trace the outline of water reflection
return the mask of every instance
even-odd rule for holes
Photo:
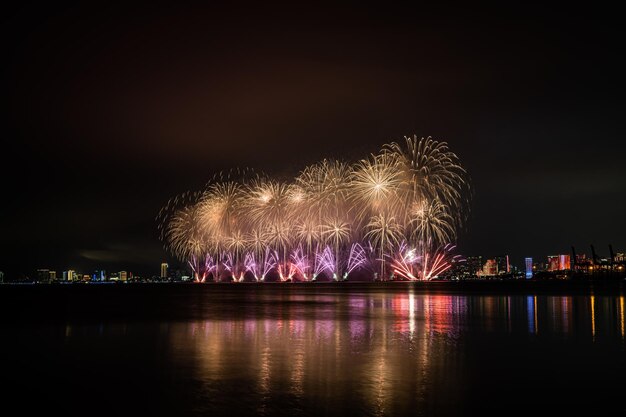
[[[624,339],[624,296],[619,297],[619,318],[620,328],[622,335],[622,339]]]
[[[595,336],[596,332],[595,325],[595,296],[591,295],[590,297],[591,313],[591,327],[592,337],[595,342]]]
[[[231,317],[213,313],[212,319],[169,324],[167,335],[175,363],[190,368],[205,409],[225,411],[229,405],[220,399],[220,392],[236,392],[247,409],[259,414],[275,414],[285,408],[308,413],[389,415],[439,412],[454,414],[455,407],[467,400],[464,390],[449,390],[472,383],[477,365],[468,359],[483,356],[477,349],[494,349],[481,340],[507,334],[506,343],[534,338],[549,340],[584,339],[586,328],[591,342],[624,337],[624,297],[540,296],[477,296],[407,293],[378,293],[315,295],[261,296],[255,309]]]
[[[114,392],[136,408],[136,415],[150,414],[143,409],[148,406],[154,415],[414,415],[473,415],[490,408],[506,408],[506,404],[518,404],[520,393],[532,386],[532,395],[525,395],[521,406],[531,412],[546,403],[561,406],[563,397],[582,410],[586,404],[613,404],[611,399],[621,396],[626,365],[624,296],[471,295],[413,292],[408,288],[404,291],[382,291],[318,292],[306,290],[229,293],[199,298],[181,306],[184,319],[67,321],[24,327],[5,327],[1,355],[19,363],[18,370],[5,376],[19,382],[16,387],[30,387],[35,376],[55,399],[69,392],[79,393],[72,398],[91,398],[93,387],[127,387]],[[114,404],[103,408],[102,415],[115,415]],[[77,408],[84,410],[84,404],[77,400]]]

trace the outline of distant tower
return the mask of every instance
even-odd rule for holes
[[[161,266],[161,272],[160,277],[163,278],[167,278],[168,272],[168,264],[166,263],[162,263]]]
[[[531,257],[527,257],[526,259],[525,257],[525,275],[526,279],[529,279],[533,277],[533,261]]]

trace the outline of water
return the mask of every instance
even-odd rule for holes
[[[1,298],[15,309],[12,314],[5,307],[1,325],[2,408],[17,406],[21,414],[59,411],[64,415],[256,415],[313,416],[368,415],[372,416],[513,414],[524,415],[547,412],[574,415],[611,411],[624,416],[625,361],[625,303],[622,289],[602,294],[589,291],[506,294],[422,289],[411,285],[369,286],[365,285],[304,287],[295,285],[233,286],[175,286],[167,287],[24,290]]]

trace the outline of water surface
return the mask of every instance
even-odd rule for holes
[[[318,416],[363,415],[367,416],[426,415],[533,414],[546,411],[579,415],[615,410],[616,415],[624,415],[625,355],[624,295],[621,290],[606,294],[492,294],[418,290],[414,286],[326,288],[277,285],[264,288],[232,285],[205,288],[179,287],[127,293],[98,294],[97,290],[39,301],[37,315],[25,313],[28,319],[2,321],[2,370],[4,407],[17,406],[26,413],[59,410],[66,415],[253,415]]]

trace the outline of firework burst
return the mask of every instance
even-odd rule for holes
[[[314,280],[321,272],[339,281],[359,269],[379,267],[381,280],[391,273],[410,279],[429,279],[441,273],[451,259],[450,246],[467,216],[470,195],[467,174],[455,154],[449,150],[447,143],[414,136],[406,137],[402,145],[395,142],[383,146],[381,151],[353,164],[327,159],[304,168],[293,182],[281,182],[248,170],[234,170],[216,175],[201,192],[180,194],[167,202],[157,217],[161,239],[172,254],[189,264],[197,281],[203,282],[211,276],[217,281],[221,277],[243,282],[246,273],[257,281],[265,281],[270,275],[279,280]]]

